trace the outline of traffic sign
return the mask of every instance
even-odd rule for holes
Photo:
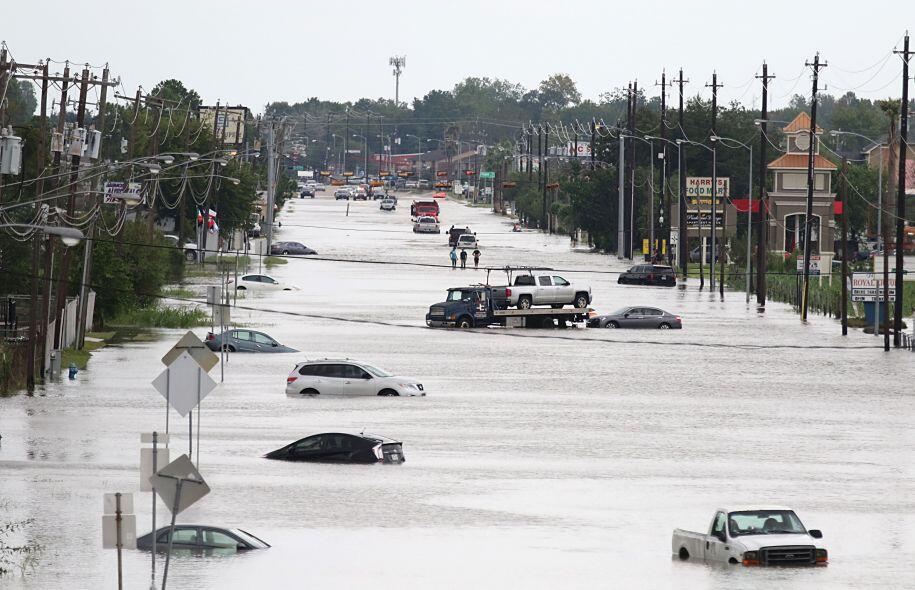
[[[167,367],[185,351],[207,372],[213,368],[218,362],[219,358],[207,348],[205,344],[192,332],[188,331],[161,359]]]
[[[183,417],[196,407],[216,386],[215,382],[191,356],[187,351],[183,351],[152,383],[153,385],[175,410]]]
[[[168,508],[174,514],[180,513],[195,503],[210,492],[210,488],[186,454],[183,454],[174,461],[170,463],[148,479],[155,488],[156,492]]]
[[[102,527],[103,537],[103,549],[136,549],[136,518],[133,512],[133,495],[129,493],[106,493],[103,497],[103,504],[104,510]],[[120,516],[120,524],[117,522]]]
[[[483,171],[479,174],[480,179],[494,179],[495,177],[495,172],[493,171]]]

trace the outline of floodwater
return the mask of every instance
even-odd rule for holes
[[[614,258],[571,247],[568,238],[511,232],[507,220],[453,201],[443,204],[442,225],[468,225],[478,233],[485,265],[521,264],[551,266],[572,281],[591,282],[596,308],[608,312],[627,304],[655,305],[683,316],[683,331],[539,330],[435,330],[423,325],[427,307],[442,299],[446,288],[485,280],[484,272],[450,270],[445,235],[414,235],[409,222],[409,196],[394,213],[381,212],[375,202],[336,203],[329,194],[286,206],[278,239],[300,241],[337,261],[293,260],[269,273],[302,289],[240,298],[233,319],[264,330],[303,353],[287,355],[230,355],[223,384],[202,402],[200,469],[213,490],[178,520],[243,528],[273,544],[270,550],[225,556],[180,556],[170,565],[169,586],[175,588],[795,588],[911,588],[915,581],[915,444],[911,352],[882,352],[882,340],[854,330],[844,339],[836,322],[815,316],[804,326],[790,308],[773,302],[762,316],[736,292],[721,301],[691,280],[686,290],[619,286],[613,273],[625,267]],[[159,359],[183,331],[162,330],[154,342],[134,342],[102,349],[75,381],[50,384],[35,396],[0,399],[0,511],[4,520],[34,518],[28,533],[44,546],[37,569],[25,577],[3,578],[3,588],[116,588],[116,553],[101,548],[102,493],[133,491],[140,535],[150,530],[150,493],[138,493],[140,433],[165,429],[164,401],[149,383],[163,368]],[[822,529],[831,560],[827,568],[796,570],[713,567],[671,559],[671,529],[705,530],[716,507],[780,503],[794,508],[808,527]],[[327,357],[355,357],[424,381],[426,398],[293,399],[284,394],[285,378],[298,359]],[[404,440],[404,466],[361,466],[294,464],[264,460],[261,455],[310,433],[342,429],[377,433]],[[149,553],[124,552],[125,588],[149,588]],[[187,424],[172,413],[172,457],[187,450]],[[364,262],[442,264],[442,268]],[[159,504],[159,523],[164,526],[168,512]]]

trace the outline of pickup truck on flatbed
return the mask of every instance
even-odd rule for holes
[[[585,322],[593,310],[586,308],[562,309],[509,309],[506,293],[507,287],[495,287],[487,285],[474,285],[448,289],[445,301],[431,305],[426,317],[426,324],[431,327],[454,327],[467,328],[493,326],[544,328],[559,326],[564,327],[569,323]]]
[[[534,306],[547,305],[557,309],[569,304],[576,308],[587,308],[592,301],[590,285],[571,283],[548,268],[524,267],[507,267],[487,267],[487,284],[490,271],[502,271],[506,273],[509,285],[506,289],[506,295],[508,302],[508,306],[520,309],[529,309]]]
[[[692,559],[752,566],[803,566],[826,565],[828,561],[828,551],[817,543],[822,537],[821,531],[813,529],[807,530],[793,510],[783,507],[732,509],[720,509],[715,512],[707,534],[677,529],[672,532],[672,552],[682,560]]]

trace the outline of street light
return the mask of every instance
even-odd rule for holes
[[[676,147],[678,154],[678,178],[682,177],[682,160],[680,157],[680,143],[656,136],[646,135],[646,139],[651,140],[659,140]],[[680,190],[681,183],[678,181],[678,212],[680,209],[679,204],[683,202],[684,196]],[[685,219],[680,219],[679,222],[680,227],[683,228],[682,234],[685,245]],[[680,248],[681,252],[677,255],[683,255],[685,260],[686,254],[686,248],[684,246]],[[669,249],[672,233],[668,231],[667,241]],[[666,214],[672,216],[671,212],[667,210]],[[684,272],[684,280],[687,278]],[[678,243],[680,240],[680,236],[678,236]]]
[[[68,247],[72,247],[78,245],[85,237],[83,233],[78,229],[69,227],[26,224],[22,223],[7,223],[5,224],[0,224],[0,228],[21,228],[35,230],[39,231],[47,235],[53,235],[59,237],[64,245]]]
[[[653,143],[647,136],[644,138],[633,135],[629,135],[621,134],[620,137],[624,139],[630,138],[639,140],[648,144],[652,153],[650,160],[650,170],[651,180],[650,185],[651,189],[650,210],[650,237],[649,254],[653,256],[654,250],[655,233],[654,230],[654,199],[655,195],[654,178],[654,152]],[[629,249],[630,255],[630,260],[632,259],[634,232],[634,191],[630,191]]]
[[[751,250],[752,220],[752,210],[751,206],[752,198],[752,182],[753,154],[752,145],[748,145],[735,139],[714,135],[710,137],[710,141],[721,141],[723,145],[727,146],[726,142],[729,141],[738,144],[749,151],[748,176],[747,222],[747,231],[746,266],[745,264],[746,280],[745,286],[746,292],[746,303],[749,304],[750,300],[750,289],[751,275],[750,268]],[[759,215],[764,215],[761,208]]]

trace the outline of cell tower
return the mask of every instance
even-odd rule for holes
[[[399,80],[402,70],[405,66],[405,56],[396,56],[389,58],[389,65],[393,67],[393,74],[395,78],[395,105],[399,105]]]

